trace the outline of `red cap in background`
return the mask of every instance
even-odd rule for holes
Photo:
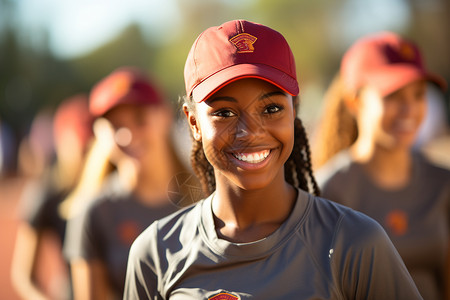
[[[385,96],[392,93],[406,85],[417,80],[424,79],[435,83],[443,89],[446,89],[446,83],[444,79],[436,75],[429,72],[426,67],[419,49],[413,42],[404,39],[396,34],[389,32],[383,32],[364,37],[355,42],[344,55],[341,64],[340,74],[343,81],[346,86],[350,91],[355,92],[367,84],[377,89],[381,96]]]
[[[69,131],[73,133],[83,147],[85,147],[93,134],[92,129],[92,124],[93,118],[89,111],[88,100],[87,95],[82,94],[78,94],[63,100],[55,112],[53,122],[53,132],[56,141],[61,140],[62,136]]]
[[[268,81],[294,96],[299,93],[294,56],[285,38],[278,32],[263,25],[243,20],[233,20],[216,27],[209,28],[199,35],[192,47],[187,58],[184,71],[185,83],[187,96],[192,96],[196,102],[202,102],[213,93],[225,85],[240,78],[258,78]]]
[[[137,68],[131,67],[122,67],[117,69],[96,84],[92,90],[90,96],[90,102],[89,107],[91,114],[97,117],[103,115],[110,110],[120,104],[161,104],[164,102],[164,98],[160,92],[145,73]]]

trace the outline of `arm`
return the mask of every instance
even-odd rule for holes
[[[97,260],[88,261],[83,259],[76,259],[71,262],[72,272],[73,291],[75,300],[87,300],[94,299],[98,300],[107,299],[111,299],[110,290],[107,277],[106,269],[101,261]]]
[[[33,279],[38,253],[41,241],[41,234],[24,221],[19,227],[17,234],[11,268],[11,277],[13,286],[22,299],[28,299],[45,300],[49,298],[40,289]]]

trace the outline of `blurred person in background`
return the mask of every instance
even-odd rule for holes
[[[171,140],[172,110],[155,83],[141,70],[133,67],[123,67],[115,70],[94,86],[90,96],[90,111],[97,118],[94,125],[96,138],[111,146],[108,158],[116,170],[106,178],[99,196],[93,201],[81,208],[74,202],[73,207],[78,206],[77,211],[69,221],[65,249],[65,253],[70,260],[72,268],[74,293],[75,299],[122,299],[129,248],[136,237],[154,221],[176,211],[178,207],[169,199],[168,192],[169,182],[179,173],[184,171],[184,167],[178,157]]]
[[[31,182],[39,182],[39,180],[43,175],[47,173],[55,158],[55,150],[53,132],[53,112],[48,108],[42,108],[36,115],[32,121],[28,134],[23,138],[20,141],[18,152],[18,174]]]
[[[68,266],[60,256],[65,278],[45,278],[54,286],[46,287],[37,278],[38,268],[44,267],[39,260],[42,256],[44,251],[48,251],[49,238],[56,240],[59,251],[62,255],[62,247],[65,235],[66,222],[59,212],[59,206],[77,182],[89,142],[92,136],[91,127],[91,120],[88,108],[88,101],[86,95],[77,95],[63,101],[58,107],[52,121],[54,147],[56,160],[50,164],[50,146],[36,147],[36,142],[49,142],[50,138],[44,139],[42,130],[38,130],[39,134],[32,133],[28,142],[30,147],[23,145],[23,151],[27,150],[28,154],[23,153],[22,159],[28,158],[21,164],[30,164],[22,167],[29,170],[28,173],[34,173],[33,177],[25,187],[22,194],[21,207],[23,218],[18,228],[11,272],[13,284],[19,295],[24,299],[71,299],[71,293]],[[46,277],[49,274],[44,272]],[[51,257],[55,260],[59,258]]]
[[[427,113],[424,121],[419,131],[415,144],[415,149],[422,152],[434,163],[450,169],[450,157],[449,153],[450,149],[450,121],[446,105],[447,98],[435,85],[429,85],[427,97]]]
[[[442,78],[429,72],[426,67],[417,45],[391,32],[382,32],[360,38],[343,56],[339,75],[331,85],[325,97],[323,114],[316,129],[313,145],[313,160],[318,182],[324,197],[358,210],[372,217],[383,226],[402,257],[424,299],[447,299],[450,285],[448,274],[450,223],[450,171],[433,164],[422,154],[414,150],[414,144],[427,110],[426,101],[427,84],[433,83],[445,90],[446,84]]]
[[[11,128],[6,122],[0,119],[0,179],[13,173],[14,171],[15,165],[14,163],[16,159],[15,154],[16,151],[15,138]]]

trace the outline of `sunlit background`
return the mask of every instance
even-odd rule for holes
[[[450,1],[446,0],[249,0],[23,0],[0,0],[0,124],[1,134],[9,136],[9,161],[3,162],[7,172],[14,172],[17,158],[15,154],[22,138],[28,133],[31,122],[38,112],[51,111],[64,99],[77,93],[88,93],[96,82],[117,67],[125,65],[132,65],[140,67],[152,74],[164,88],[169,99],[175,103],[184,92],[183,68],[185,59],[192,43],[199,33],[208,27],[218,25],[229,20],[241,18],[265,24],[283,33],[293,49],[296,60],[301,90],[301,116],[306,122],[307,130],[312,130],[325,90],[338,69],[341,56],[350,44],[364,34],[384,30],[394,31],[416,41],[423,50],[426,61],[432,71],[440,74],[450,82]],[[14,295],[4,296],[10,290],[7,271],[0,265],[0,299],[13,299]],[[448,123],[448,91],[444,104]]]
[[[303,114],[307,121],[312,120],[321,100],[324,90],[337,69],[341,55],[352,42],[363,34],[383,30],[393,30],[415,40],[424,50],[427,62],[431,68],[448,79],[450,71],[450,3],[444,0],[276,0],[103,0],[0,0],[0,119],[11,127],[18,139],[25,134],[32,118],[43,107],[53,107],[63,99],[75,93],[88,92],[95,82],[118,66],[125,65],[137,65],[157,76],[171,100],[176,101],[183,92],[183,72],[184,61],[193,41],[200,32],[210,26],[218,25],[230,19],[243,18],[273,27],[285,35],[292,47],[296,58],[302,92]]]

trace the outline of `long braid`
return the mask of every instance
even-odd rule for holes
[[[202,186],[203,191],[206,195],[210,195],[215,189],[215,183],[214,170],[212,166],[207,159],[203,150],[202,143],[193,139],[193,145],[191,155],[191,164],[196,175],[199,179]]]
[[[308,177],[309,183],[312,187],[311,193],[318,196],[320,195],[320,189],[315,179],[312,168],[311,153],[309,143],[305,129],[300,119],[296,118],[294,122],[297,139],[301,139],[299,143],[302,149],[301,152],[303,160],[303,175]],[[297,171],[298,178],[300,175],[299,171]],[[300,168],[298,163],[296,168]]]
[[[309,146],[309,144],[305,130],[300,119],[296,118],[294,121],[294,145],[293,150],[289,158],[285,164],[285,177],[287,182],[304,190],[318,196],[320,195],[320,190],[314,177],[311,164],[311,156]]]

